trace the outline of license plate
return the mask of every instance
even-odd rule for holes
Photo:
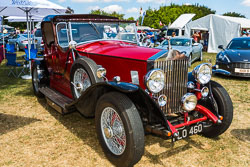
[[[179,140],[187,138],[189,136],[197,134],[202,132],[203,128],[203,124],[202,123],[198,123],[198,124],[187,126],[185,128],[181,129],[178,130],[178,137],[174,138],[173,136],[172,140],[173,142]]]
[[[250,73],[250,69],[245,69],[235,68],[235,72],[240,73]]]

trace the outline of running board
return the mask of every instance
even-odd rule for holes
[[[68,107],[66,109],[66,105],[69,106],[73,101],[73,100],[52,89],[48,87],[43,87],[38,90],[43,94],[45,95],[47,102],[51,107],[60,113],[64,115],[75,111],[75,107],[74,106]]]

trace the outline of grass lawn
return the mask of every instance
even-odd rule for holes
[[[24,167],[34,166],[112,166],[105,157],[99,144],[95,132],[94,119],[88,119],[84,118],[77,113],[63,116],[58,113],[47,105],[45,99],[37,99],[33,94],[32,88],[30,80],[17,79],[6,75],[5,60],[0,66],[0,158],[0,166],[26,166]],[[224,166],[241,167],[250,167],[250,79],[236,78],[221,76],[214,76],[213,79],[223,85],[229,93],[232,99],[234,108],[234,118],[231,127],[223,134],[219,137],[214,139],[209,139],[198,135],[176,142],[173,146],[170,140],[165,140],[150,135],[146,136],[145,147],[145,153],[141,160],[136,166],[140,167],[153,166],[163,166],[174,167],[178,166],[193,167],[220,167]],[[204,53],[204,63],[211,59],[213,64],[215,63],[215,54],[210,54]],[[190,70],[200,63],[195,61]]]

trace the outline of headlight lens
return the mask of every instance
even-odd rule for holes
[[[146,76],[145,81],[146,81],[146,85],[149,91],[153,93],[158,93],[164,88],[165,84],[165,76],[163,71],[159,69],[156,69],[149,71]]]
[[[197,104],[197,98],[194,94],[190,93],[185,94],[182,98],[182,108],[186,111],[190,111],[194,110]]]
[[[204,64],[201,64],[194,68],[193,73],[194,76],[197,81],[202,84],[206,84],[211,80],[212,72],[212,68],[211,64],[206,63],[202,63]]]
[[[220,59],[222,61],[230,63],[230,61],[227,55],[226,54],[222,54],[222,53],[218,55],[218,59]]]

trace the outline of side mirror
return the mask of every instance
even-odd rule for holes
[[[198,43],[193,43],[193,46],[198,46],[200,44]]]
[[[219,45],[218,48],[224,50],[224,49],[223,45]]]

